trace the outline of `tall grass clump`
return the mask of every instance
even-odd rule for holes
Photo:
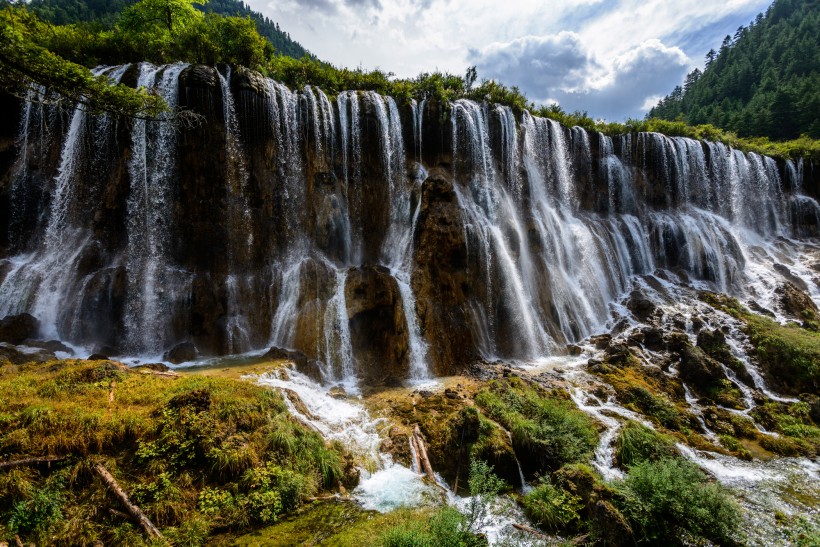
[[[592,419],[578,408],[562,393],[546,391],[536,386],[528,385],[518,378],[493,381],[476,396],[475,400],[488,416],[495,420],[511,432],[515,451],[529,472],[540,472],[557,469],[566,464],[584,461],[590,457],[597,443],[598,435]]]
[[[659,433],[639,423],[630,421],[621,429],[616,442],[615,458],[621,467],[628,467],[649,460],[653,461],[677,455],[673,440],[669,437]]]

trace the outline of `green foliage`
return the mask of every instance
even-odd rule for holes
[[[693,125],[710,123],[743,136],[763,135],[775,139],[820,138],[820,20],[815,0],[776,0],[762,16],[745,28],[741,27],[732,39],[725,41],[719,52],[709,51],[706,68],[702,72],[698,69],[689,74],[683,87],[678,87],[649,112],[649,116],[673,120],[682,119]]]
[[[471,496],[478,497],[494,498],[506,487],[505,483],[493,473],[493,467],[489,465],[484,461],[478,459],[471,461],[469,477],[469,488]]]
[[[24,75],[28,80],[46,85],[74,101],[84,98],[92,104],[110,105],[99,109],[128,113],[155,113],[161,101],[144,93],[138,95],[146,105],[140,111],[132,96],[126,106],[122,104],[134,90],[107,91],[88,85],[75,90],[69,82],[61,82],[64,70],[51,70],[58,64],[53,55],[87,66],[145,61],[164,63],[179,61],[207,64],[226,63],[242,65],[257,70],[295,89],[310,85],[319,87],[332,96],[346,90],[374,91],[391,96],[401,103],[425,99],[438,101],[445,115],[451,101],[469,99],[508,106],[519,116],[526,110],[535,115],[551,118],[564,124],[610,135],[646,131],[723,142],[738,149],[781,157],[806,157],[820,159],[820,141],[804,135],[785,142],[773,142],[765,137],[738,137],[735,132],[725,131],[701,121],[688,123],[675,116],[670,119],[627,120],[624,124],[592,119],[586,112],[567,113],[559,105],[536,106],[516,87],[485,79],[479,81],[473,66],[462,76],[439,72],[425,73],[410,79],[395,79],[392,73],[376,70],[338,68],[309,55],[273,23],[234,0],[211,0],[203,5],[194,0],[121,0],[99,6],[96,0],[73,0],[65,6],[55,0],[34,0],[32,10],[63,25],[46,27],[24,8],[16,7],[12,10],[34,29],[26,39],[46,58],[45,66]],[[11,72],[3,88],[19,88],[19,75]],[[0,56],[0,65],[8,64]],[[97,97],[101,94],[117,97]]]
[[[744,330],[755,349],[755,355],[773,380],[783,388],[795,393],[815,393],[820,387],[820,333],[792,324],[782,325],[771,319],[751,312],[739,303],[736,299],[711,293],[701,293],[700,298],[714,307],[723,311],[744,322]]]
[[[25,99],[30,88],[37,85],[44,85],[51,92],[73,103],[83,104],[93,112],[108,112],[129,116],[156,116],[167,108],[161,98],[148,94],[145,89],[135,90],[123,85],[112,86],[105,75],[95,76],[86,68],[63,58],[48,49],[42,42],[52,38],[55,43],[69,39],[78,43],[85,42],[93,45],[95,40],[88,40],[82,32],[55,32],[23,7],[13,7],[7,4],[0,12],[0,88]]]
[[[57,25],[91,26],[111,30],[122,13],[138,0],[32,0],[29,4],[29,8],[45,21]],[[194,3],[194,7],[207,15],[235,18],[252,21],[261,36],[266,39],[278,54],[298,58],[311,55],[299,44],[291,39],[288,33],[280,29],[278,24],[259,13],[252,10],[243,2],[235,0],[210,0],[206,2]]]
[[[636,533],[641,533],[640,540],[656,544],[666,544],[676,542],[682,531],[722,544],[730,541],[737,532],[739,517],[739,509],[720,484],[710,482],[705,474],[694,464],[679,458],[667,458],[655,461],[646,460],[632,466],[624,482],[614,485],[620,494],[619,509],[629,520]]]
[[[43,490],[38,490],[28,499],[22,500],[14,504],[8,512],[6,516],[8,529],[15,534],[24,534],[45,529],[48,525],[62,517],[61,507],[63,499],[59,493]]]
[[[11,460],[41,454],[68,455],[66,462],[49,467],[0,471],[0,535],[16,529],[24,539],[46,544],[90,544],[99,539],[107,544],[133,544],[140,532],[107,514],[96,514],[105,491],[86,462],[101,459],[134,501],[176,544],[199,545],[212,530],[229,530],[272,523],[326,486],[334,489],[343,476],[341,447],[326,444],[319,434],[290,418],[279,393],[249,383],[219,378],[188,376],[173,380],[132,371],[117,363],[67,360],[13,367],[0,367],[0,400],[7,401],[0,430],[0,455]],[[112,380],[116,381],[114,404],[108,402]],[[51,386],[43,395],[43,384]]]
[[[653,461],[677,455],[673,440],[669,437],[659,433],[637,422],[628,422],[621,430],[617,440],[615,456],[621,466],[629,467],[648,460]]]
[[[548,479],[543,479],[535,488],[524,496],[522,503],[527,517],[535,524],[541,528],[550,531],[561,531],[576,528],[580,521],[580,512],[583,506],[580,498],[552,485]]]
[[[476,533],[489,523],[490,505],[494,503],[499,493],[507,487],[505,483],[493,473],[493,467],[481,460],[473,459],[470,463],[469,481],[468,481],[471,497],[464,515],[464,529],[472,533]]]
[[[405,523],[399,526],[389,528],[382,533],[378,540],[377,544],[383,547],[437,547],[441,546],[464,547],[478,547],[486,545],[486,540],[470,532],[467,520],[456,508],[448,506],[436,511],[426,522],[420,521]]]
[[[596,445],[598,436],[591,418],[580,410],[571,402],[557,393],[548,394],[534,386],[528,386],[518,378],[493,382],[476,396],[475,401],[489,416],[511,431],[516,452],[526,461],[532,461],[540,471],[557,469],[565,464],[587,460]]]

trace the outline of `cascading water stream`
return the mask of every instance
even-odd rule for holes
[[[172,302],[179,297],[176,290],[179,283],[170,267],[168,248],[171,244],[173,227],[173,177],[176,166],[175,149],[175,122],[170,114],[162,114],[158,120],[135,119],[131,133],[132,156],[128,168],[130,180],[130,193],[128,201],[128,240],[125,252],[128,288],[125,318],[126,346],[131,352],[157,355],[167,346],[169,330],[168,320],[173,312]],[[137,86],[153,90],[165,101],[171,114],[177,106],[179,75],[188,65],[181,63],[164,67],[140,64]]]
[[[332,382],[347,378],[358,365],[356,351],[345,339],[346,313],[340,304],[350,269],[376,263],[388,268],[400,297],[408,340],[408,378],[426,377],[431,359],[430,318],[416,316],[428,303],[418,300],[420,273],[416,245],[424,191],[426,158],[451,155],[449,166],[459,217],[452,220],[464,235],[465,301],[460,304],[481,355],[526,361],[564,352],[564,347],[610,325],[624,312],[617,305],[636,277],[661,269],[683,273],[693,286],[753,297],[772,307],[780,277],[771,264],[787,262],[818,205],[802,191],[803,165],[786,163],[783,181],[774,160],[712,143],[648,133],[609,138],[524,113],[518,120],[509,108],[459,100],[450,105],[449,127],[438,131],[453,148],[439,151],[435,141],[421,142],[441,120],[425,115],[425,100],[402,108],[393,99],[370,92],[341,92],[332,103],[322,91],[311,86],[295,92],[267,78],[259,91],[268,124],[262,144],[243,119],[250,105],[231,89],[244,75],[213,71],[225,126],[225,203],[206,204],[224,217],[226,271],[207,271],[207,263],[177,257],[185,242],[170,237],[184,193],[173,190],[186,175],[176,167],[177,140],[170,120],[136,121],[131,128],[133,152],[126,162],[129,178],[125,246],[113,249],[96,234],[86,241],[93,223],[81,215],[77,184],[92,163],[86,140],[102,151],[117,127],[114,118],[90,116],[78,108],[69,116],[43,203],[39,216],[42,237],[25,239],[17,248],[29,250],[7,258],[0,281],[0,312],[31,311],[40,317],[49,335],[79,341],[88,337],[88,316],[124,326],[100,341],[133,352],[158,354],[190,336],[202,337],[213,352],[242,352],[267,342],[307,352],[334,372]],[[179,96],[184,65],[142,66],[137,75],[140,84],[155,88],[173,108]],[[32,176],[24,173],[46,132],[21,127],[16,180]],[[805,280],[809,297],[820,298],[809,268],[791,261],[792,274]],[[56,267],[81,260],[92,269],[63,281]],[[23,126],[50,115],[29,104],[22,113]],[[222,307],[220,313],[203,317],[196,303],[213,301]],[[372,199],[376,191],[387,201],[376,227]],[[104,69],[116,81],[129,68]],[[125,265],[126,288],[120,288],[117,271]],[[104,247],[87,258],[87,245]]]

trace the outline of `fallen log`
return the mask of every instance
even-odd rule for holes
[[[412,462],[412,468],[414,472],[418,472],[420,473],[422,469],[419,454],[419,450],[416,443],[415,434],[411,433],[409,440],[411,448]]]
[[[541,539],[550,540],[550,537],[532,528],[523,524],[513,523],[512,526],[517,529],[526,532],[535,536]]]
[[[329,501],[338,501],[343,502],[352,501],[353,498],[345,495],[326,495],[322,496],[309,497],[305,499],[306,502]]]
[[[137,506],[132,503],[123,489],[118,484],[114,478],[101,463],[97,463],[92,466],[95,471],[106,485],[115,495],[126,509],[131,516],[144,530],[149,537],[163,541],[165,539],[159,530]]]
[[[422,463],[423,468],[428,478],[435,482],[436,481],[435,476],[426,451],[419,427],[416,425],[413,431],[418,449],[419,457]]]
[[[67,458],[64,456],[45,456],[47,457],[34,458],[30,458],[19,460],[4,462],[0,462],[0,470],[14,468],[14,467],[29,466],[47,464],[49,465],[53,462],[61,461]]]
[[[154,371],[145,369],[141,369],[139,372],[142,374],[148,374],[156,376],[172,378],[180,378],[183,376],[180,374],[175,372],[165,371]]]

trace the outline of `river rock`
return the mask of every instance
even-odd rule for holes
[[[646,322],[656,310],[655,304],[640,290],[636,289],[631,292],[627,301],[627,307],[637,319]]]
[[[178,364],[195,360],[198,356],[198,352],[196,346],[191,342],[183,342],[173,347],[173,348],[164,354],[163,358],[168,361],[174,364]]]
[[[681,350],[680,355],[679,373],[680,378],[697,389],[702,392],[721,380],[727,379],[719,362],[707,355],[702,349],[688,345]]]
[[[62,352],[73,356],[74,351],[69,347],[57,340],[50,340],[48,341],[29,339],[23,341],[21,345],[31,347],[43,349],[51,353]]]
[[[6,342],[12,344],[21,344],[24,340],[29,339],[36,338],[40,328],[39,320],[27,313],[7,316],[0,320],[0,342]]]
[[[57,359],[55,355],[45,350],[31,351],[23,351],[13,345],[0,342],[0,362],[6,360],[15,365],[19,365],[32,362],[39,363],[46,362],[50,360]]]
[[[292,362],[297,370],[303,374],[318,382],[322,382],[323,380],[320,364],[314,359],[309,358],[306,354],[300,351],[276,347],[272,347],[264,354],[263,358],[270,360],[284,360]]]
[[[779,300],[784,312],[790,316],[802,321],[817,321],[820,311],[809,295],[792,283],[787,282],[779,286],[776,290]]]
[[[712,358],[732,369],[740,380],[748,386],[755,386],[754,380],[742,362],[735,357],[727,343],[725,335],[721,330],[702,329],[697,336],[697,346]]]

